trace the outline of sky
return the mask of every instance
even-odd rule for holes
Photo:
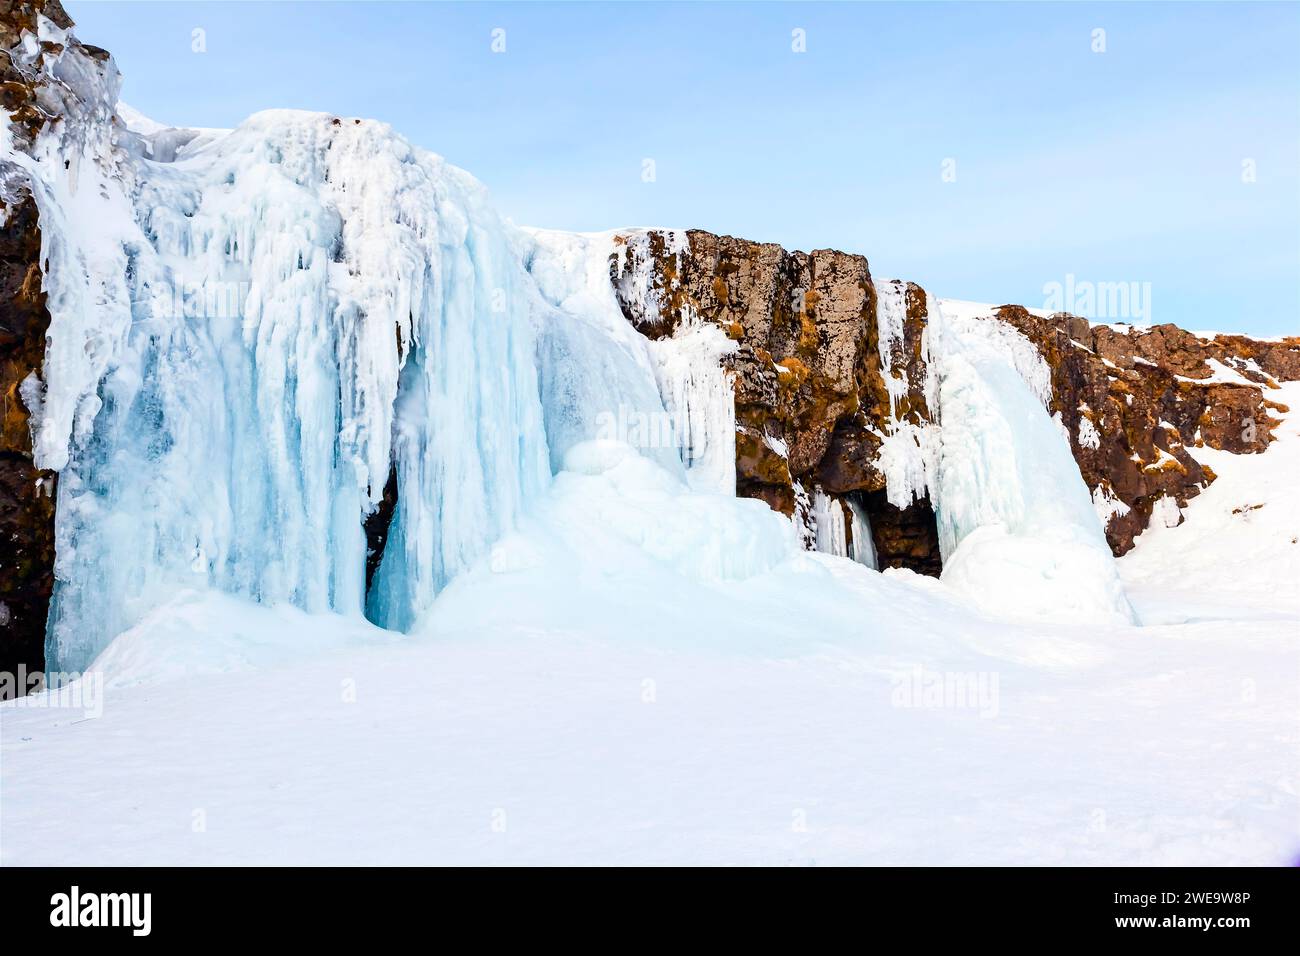
[[[384,120],[416,144],[441,154],[486,184],[499,211],[519,224],[587,232],[632,225],[699,228],[802,249],[835,248],[867,256],[873,275],[912,279],[941,297],[1066,308],[1100,319],[1174,323],[1193,329],[1300,335],[1300,5],[1279,3],[710,3],[140,2],[64,0],[82,41],[110,49],[124,77],[122,99],[156,120],[176,125],[231,127],[260,109],[291,107]]]

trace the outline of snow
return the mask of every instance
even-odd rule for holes
[[[1100,434],[1092,420],[1085,415],[1079,419],[1077,440],[1081,447],[1095,450],[1100,447]]]
[[[106,675],[100,716],[32,705],[0,705],[0,863],[17,864],[862,864],[1286,864],[1299,850],[1295,739],[1296,617],[1133,628],[1019,625],[981,617],[938,582],[906,572],[877,573],[845,559],[790,550],[791,525],[757,503],[697,491],[629,448],[598,444],[575,447],[538,513],[441,594],[425,629],[400,638],[353,618],[265,607],[206,591],[148,617],[99,661]],[[698,547],[738,520],[760,544],[741,560],[728,547],[702,558]],[[983,690],[964,699],[938,692],[954,685]],[[302,645],[309,630],[324,639],[307,654]]]
[[[1043,384],[1051,380],[1031,343],[996,319],[948,320],[945,312],[931,317],[943,324],[939,357],[941,444],[934,501],[943,564],[942,580],[992,614],[1062,621],[1125,622],[1134,620],[1090,493],[1083,482],[1062,428],[1047,412]]]
[[[1227,365],[1215,358],[1211,357],[1205,360],[1205,364],[1210,370],[1210,375],[1203,378],[1196,378],[1180,375],[1174,375],[1178,381],[1202,385],[1225,384],[1245,385],[1251,387],[1256,387],[1257,383],[1248,378],[1238,370]],[[1255,371],[1259,371],[1257,364],[1252,363]],[[1146,362],[1145,364],[1154,365],[1154,363]],[[1144,361],[1136,358],[1135,361]]]
[[[1270,399],[1289,408],[1274,431],[1275,439],[1261,454],[1239,455],[1207,447],[1186,449],[1203,465],[1208,466],[1218,477],[1180,512],[1175,503],[1166,504],[1144,532],[1135,539],[1135,547],[1118,562],[1126,587],[1137,593],[1155,591],[1177,595],[1189,608],[1207,600],[1237,607],[1264,607],[1300,611],[1300,498],[1296,494],[1296,476],[1300,474],[1300,383],[1289,382],[1270,392]]]
[[[1103,529],[1107,528],[1111,519],[1117,515],[1125,515],[1131,510],[1129,506],[1114,494],[1114,490],[1107,482],[1093,489],[1091,495],[1096,513]]]
[[[941,298],[937,301],[945,316],[956,322],[988,318],[992,318],[1001,306],[973,301],[947,298]],[[1033,315],[1043,318],[1051,318],[1052,312],[1040,309],[1030,309],[1025,310]]]

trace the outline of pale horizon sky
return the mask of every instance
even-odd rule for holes
[[[123,100],[156,120],[177,125],[229,127],[262,108],[293,107],[380,119],[484,181],[501,213],[522,224],[588,232],[632,225],[699,228],[803,249],[832,247],[866,255],[875,275],[913,279],[941,297],[1042,307],[1052,284],[1127,283],[1150,294],[1149,321],[1264,335],[1300,334],[1300,7],[1294,4],[812,3],[290,3],[64,0],[81,41],[108,48],[124,75]],[[505,52],[491,49],[497,29],[504,30]],[[807,49],[795,52],[794,30],[802,30]],[[654,182],[644,180],[645,160],[654,160]],[[1105,30],[1105,52],[1094,52],[1098,30]]]

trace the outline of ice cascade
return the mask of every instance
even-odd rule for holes
[[[1033,345],[1012,327],[994,318],[948,321],[934,303],[929,314],[939,343],[934,355],[939,381],[939,450],[934,500],[943,564],[942,579],[991,613],[1027,618],[1130,623],[1135,621],[1094,505],[1069,449],[1068,439],[1047,411],[1051,375]]]
[[[50,665],[70,670],[88,664],[104,643],[178,588],[212,587],[263,602],[368,615],[383,626],[407,629],[449,579],[483,554],[550,479],[533,333],[538,297],[521,266],[509,232],[488,208],[483,189],[466,174],[407,144],[382,123],[272,110],[195,149],[180,148],[171,164],[119,154],[116,180],[51,184],[64,192],[51,215],[89,189],[114,201],[94,228],[67,216],[56,232],[70,248],[107,248],[122,261],[92,263],[64,254],[49,274],[52,348],[46,390],[62,402],[42,417],[42,464],[63,465],[58,504],[56,585],[47,644]],[[364,520],[382,501],[387,485],[395,496],[387,543],[367,598]],[[98,326],[116,334],[111,351],[83,349],[84,359],[54,351],[65,334],[85,330],[91,301],[99,312]],[[75,428],[64,410],[72,390],[57,383],[63,364],[95,389],[79,401]]]

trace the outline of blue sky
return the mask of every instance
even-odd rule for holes
[[[260,108],[293,107],[379,118],[486,182],[501,212],[520,223],[583,231],[637,224],[696,227],[804,249],[832,247],[867,255],[875,275],[913,278],[941,296],[1042,306],[1048,282],[1150,283],[1150,318],[1195,328],[1300,334],[1300,6],[1289,4],[840,3],[203,3],[64,0],[82,40],[110,49],[125,77],[123,99],[162,122],[229,127]],[[505,53],[491,52],[493,29],[505,29]],[[806,53],[791,51],[795,28],[806,31]],[[203,29],[207,52],[192,51],[194,29]],[[1105,53],[1092,52],[1097,28],[1105,30]],[[642,181],[645,159],[654,160],[654,182]],[[1253,162],[1254,182],[1242,182],[1244,161]]]

